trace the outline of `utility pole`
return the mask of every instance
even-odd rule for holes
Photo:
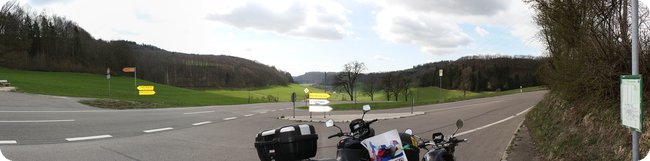
[[[632,4],[631,5],[632,9],[631,13],[632,13],[632,53],[632,75],[638,75],[639,73],[638,66],[639,34],[639,25],[638,18],[639,20],[638,13],[638,0],[632,0]],[[632,132],[632,160],[634,161],[638,161],[639,159],[639,133],[638,131],[633,129]]]

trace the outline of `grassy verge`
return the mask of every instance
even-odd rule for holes
[[[435,87],[426,87],[422,88],[417,88],[413,89],[414,96],[415,100],[414,106],[458,101],[472,99],[505,95],[519,93],[520,91],[519,89],[506,91],[496,92],[483,92],[479,93],[467,92],[467,96],[463,96],[463,91],[453,90],[448,90],[442,89]],[[386,109],[407,107],[411,106],[412,102],[410,101],[388,102],[364,103],[364,105],[368,104],[374,109]],[[358,104],[336,104],[330,106],[336,110],[356,110],[361,109],[361,104],[357,103]],[[534,91],[543,90],[546,88],[540,87],[526,87],[528,88],[523,88],[523,92],[527,92]],[[299,108],[306,109],[306,107],[301,107]]]
[[[291,84],[287,86],[272,86],[263,88],[255,89],[249,89],[227,90],[206,90],[206,92],[211,93],[230,96],[247,100],[250,96],[251,103],[270,102],[276,102],[276,100],[280,102],[287,102],[291,101],[291,97],[292,92],[295,92],[297,96],[297,99],[302,100],[305,96],[304,89],[307,88],[312,92],[318,92],[316,93],[324,92],[324,90],[297,84]]]
[[[631,132],[620,124],[620,108],[617,104],[603,105],[602,103],[584,104],[574,104],[563,100],[551,93],[549,93],[536,107],[527,114],[526,121],[533,142],[536,150],[542,160],[631,160]],[[646,130],[641,133],[640,143],[641,159],[645,156],[650,146],[650,131]],[[650,127],[650,121],[643,121],[645,127]],[[644,110],[644,115],[650,115],[650,110]],[[644,108],[648,107],[646,102]]]
[[[62,72],[45,72],[16,70],[0,68],[0,79],[6,79],[21,92],[65,96],[96,98],[107,98],[111,101],[103,100],[84,102],[91,105],[95,105],[101,107],[108,107],[101,104],[114,103],[120,105],[125,105],[124,107],[118,106],[114,106],[110,107],[119,109],[128,108],[152,108],[172,107],[195,106],[237,104],[248,103],[246,99],[220,94],[175,87],[141,80],[137,80],[139,85],[151,85],[155,86],[156,95],[150,96],[138,96],[134,85],[134,81],[132,77],[117,77],[115,76],[111,78],[111,96],[109,97],[108,86],[109,82],[104,75]]]

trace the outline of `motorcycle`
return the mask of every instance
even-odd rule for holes
[[[377,121],[377,119],[372,120],[368,122],[364,121],[365,114],[371,110],[371,107],[368,105],[363,105],[363,116],[359,119],[352,120],[349,125],[350,131],[349,133],[344,133],[342,129],[339,126],[335,125],[333,120],[326,121],[326,127],[335,127],[339,129],[339,133],[329,136],[328,139],[336,137],[342,138],[337,144],[337,154],[336,161],[370,161],[370,157],[365,147],[361,143],[362,140],[369,138],[375,135],[374,129],[370,127],[371,124]]]
[[[342,129],[339,126],[335,125],[333,120],[326,121],[326,127],[335,127],[339,129],[339,132],[328,137],[328,139],[336,137],[342,138],[337,144],[337,152],[336,161],[370,161],[371,158],[367,149],[360,143],[364,140],[375,136],[375,132],[373,128],[370,127],[371,124],[377,121],[377,118],[367,122],[363,120],[365,114],[371,110],[371,107],[368,105],[364,105],[362,109],[363,109],[363,116],[359,119],[352,120],[349,125],[350,131],[349,133],[344,133]],[[419,154],[419,148],[417,148],[413,138],[410,134],[399,133],[400,139],[403,145],[402,145],[405,150],[408,159],[411,160],[413,159],[417,161]]]
[[[460,118],[456,123],[457,128],[455,132],[449,137],[445,141],[445,135],[439,132],[432,134],[432,140],[428,141],[425,141],[413,134],[412,129],[406,129],[405,133],[413,136],[420,139],[422,141],[418,145],[419,148],[427,150],[427,153],[423,156],[422,161],[454,161],[455,159],[454,154],[456,146],[460,143],[469,141],[466,139],[460,139],[455,137],[455,135],[459,129],[463,127],[463,122]]]

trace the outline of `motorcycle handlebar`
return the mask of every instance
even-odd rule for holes
[[[341,133],[338,133],[330,136],[328,136],[328,139],[332,139],[331,138],[339,136],[340,138]]]
[[[334,137],[341,137],[345,135],[344,133],[338,133],[330,136],[328,136],[328,139],[330,139]]]

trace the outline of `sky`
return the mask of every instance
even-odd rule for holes
[[[199,54],[228,55],[250,59],[289,72],[295,77],[311,71],[341,71],[344,64],[355,60],[366,64],[368,72],[376,72],[402,70],[421,64],[446,60],[455,60],[463,56],[495,54],[504,55],[522,55],[539,56],[544,54],[545,48],[537,36],[539,30],[533,19],[534,12],[529,5],[519,0],[325,0],[321,1],[303,0],[243,1],[227,0],[55,0],[17,0],[22,5],[29,5],[31,11],[64,17],[75,22],[96,38],[106,40],[128,40],[143,44],[149,44],[170,51]],[[0,0],[3,4],[8,0]]]

